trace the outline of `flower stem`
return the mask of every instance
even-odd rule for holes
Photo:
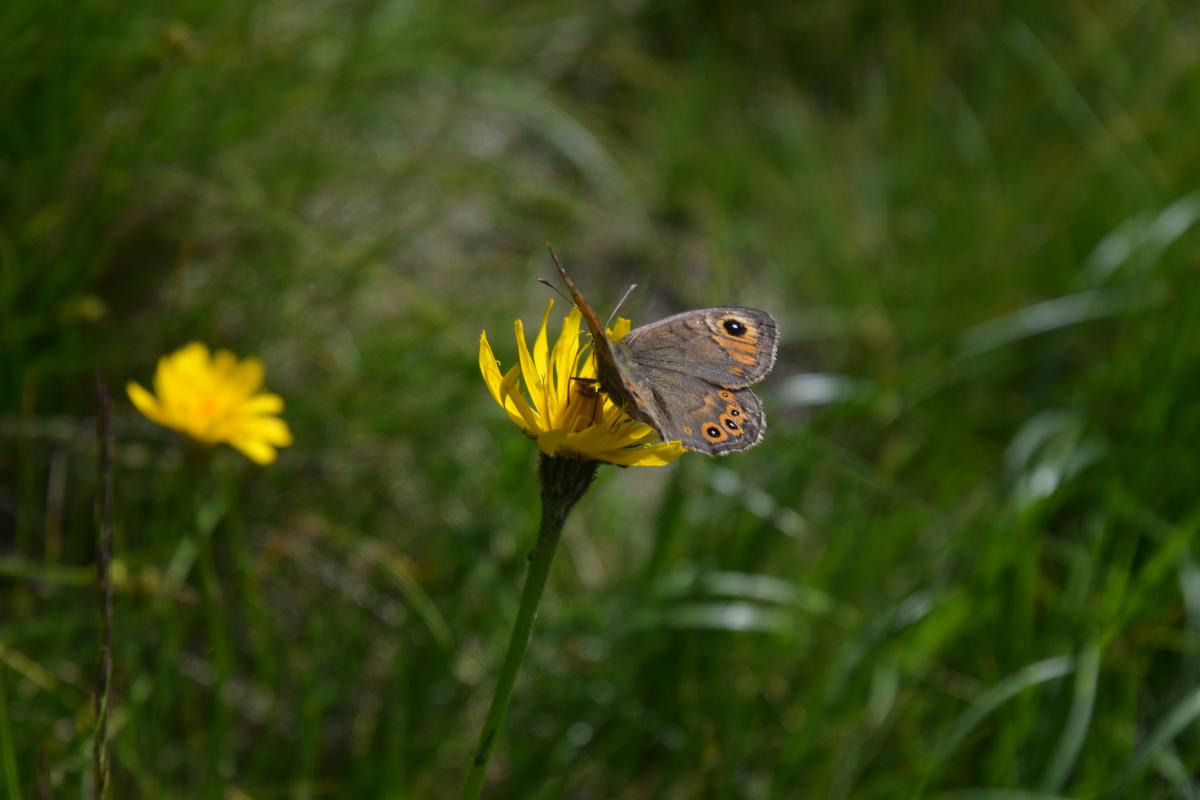
[[[568,457],[550,457],[542,455],[540,467],[542,514],[537,542],[529,558],[529,568],[522,591],[519,608],[487,717],[468,771],[462,794],[463,800],[474,800],[481,796],[489,764],[498,733],[504,724],[518,673],[529,646],[539,606],[567,514],[591,483],[598,462]]]

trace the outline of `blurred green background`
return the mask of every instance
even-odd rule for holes
[[[779,363],[761,390],[770,425],[763,445],[727,460],[691,455],[665,469],[606,469],[570,519],[488,786],[492,798],[1200,797],[1200,564],[1197,559],[1200,417],[1200,8],[1183,0],[934,4],[828,0],[795,3],[649,2],[124,1],[10,0],[0,6],[0,769],[8,794],[70,798],[89,791],[99,612],[94,580],[95,368],[113,389],[117,443],[112,797],[454,797],[485,712],[537,525],[536,450],[490,400],[478,372],[478,334],[485,328],[505,366],[515,362],[512,320],[541,318],[551,241],[597,309],[608,309],[631,281],[642,285],[623,310],[637,325],[686,308],[733,302],[771,310],[784,330]],[[297,443],[261,470],[227,448],[199,470],[176,436],[140,418],[123,394],[125,380],[150,381],[157,357],[195,339],[263,359]]]

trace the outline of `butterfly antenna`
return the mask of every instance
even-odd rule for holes
[[[620,308],[632,293],[639,285],[633,282],[628,288],[617,303],[612,312],[605,325],[606,328],[610,328]]]
[[[556,253],[549,243],[546,243],[546,248],[553,262],[568,288],[574,290],[561,263]],[[559,288],[554,286],[547,281],[539,278],[539,282],[548,286],[565,299],[569,304],[576,305],[575,301],[568,297]]]
[[[546,286],[551,289],[561,297],[569,304],[573,304],[573,301],[557,287],[548,281],[542,278],[538,278],[538,282]]]

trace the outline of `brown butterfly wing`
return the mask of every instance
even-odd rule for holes
[[[757,309],[731,306],[700,309],[684,312],[635,329],[620,342],[629,349],[635,364],[643,370],[668,370],[699,378],[717,387],[742,388],[762,380],[775,364],[778,339],[778,326],[771,314]]]
[[[760,400],[746,387],[763,379],[774,365],[778,340],[778,327],[771,314],[757,309],[729,306],[686,311],[636,329],[614,346],[625,351],[634,369],[622,368],[644,395],[650,394],[653,423],[665,440],[679,440],[688,448],[716,456],[749,448],[760,441],[766,426]]]
[[[679,440],[689,449],[713,455],[722,455],[747,449],[761,441],[766,425],[765,418],[760,401],[749,388],[736,389],[714,386],[701,379],[670,371],[651,373],[648,384],[655,415],[660,421],[658,429],[664,440]]]

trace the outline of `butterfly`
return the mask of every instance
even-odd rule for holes
[[[775,363],[779,329],[773,316],[759,309],[729,306],[689,310],[637,328],[618,341],[609,338],[595,313],[551,249],[551,257],[591,333],[600,389],[633,417],[650,425],[666,441],[679,440],[687,449],[717,456],[745,450],[761,441],[766,425],[761,403],[748,387],[764,379]]]

